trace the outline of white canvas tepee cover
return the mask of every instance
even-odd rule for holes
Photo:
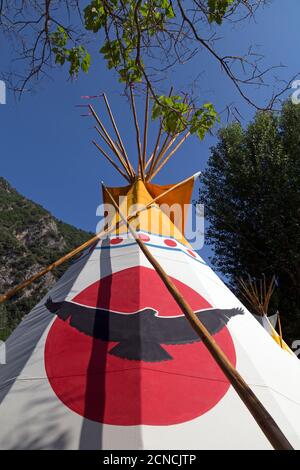
[[[186,319],[134,240],[127,234],[123,226],[123,231],[101,241],[82,255],[68,270],[54,287],[26,317],[6,342],[7,364],[0,367],[0,449],[271,449],[270,444],[201,341],[195,338]],[[293,446],[300,449],[300,365],[296,356],[283,350],[243,306],[199,255],[191,248],[177,229],[171,237],[164,234],[164,226],[171,223],[156,204],[148,210],[160,215],[161,231],[154,233],[144,230],[142,214],[137,228],[142,239],[199,316],[211,329],[214,338],[272,416]],[[139,180],[128,190],[138,200],[149,201],[153,198]]]

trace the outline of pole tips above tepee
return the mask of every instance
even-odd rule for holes
[[[88,103],[89,114],[95,119],[96,123],[95,128],[102,142],[107,148],[103,148],[96,140],[92,140],[92,142],[110,164],[130,183],[140,178],[146,181],[151,181],[161,170],[184,142],[190,134],[189,132],[184,133],[184,131],[171,133],[164,130],[163,121],[160,121],[157,137],[155,141],[153,151],[147,156],[148,138],[149,110],[150,94],[148,88],[146,93],[143,128],[143,132],[141,133],[136,106],[133,86],[130,86],[130,99],[136,137],[138,160],[137,170],[135,170],[129,158],[119,131],[113,114],[106,95],[104,94],[94,96],[104,100],[105,106],[115,135],[113,138],[108,132],[101,119],[92,105]]]

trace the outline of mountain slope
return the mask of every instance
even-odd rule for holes
[[[81,244],[92,236],[92,234],[76,228],[60,221],[54,217],[41,206],[27,199],[18,193],[4,178],[0,177],[0,293],[3,293],[14,286],[51,263],[75,247]],[[54,271],[48,273],[42,278],[27,288],[15,298],[0,305],[0,340],[6,338],[17,325],[22,318],[40,299],[69,266],[67,262]]]

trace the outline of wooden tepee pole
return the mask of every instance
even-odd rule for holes
[[[149,103],[149,89],[147,85],[146,98],[145,110],[144,125],[143,144],[143,153],[142,157],[143,167],[143,171],[145,174],[146,158],[147,145],[148,125]]]
[[[151,172],[155,161],[156,155],[159,149],[159,145],[163,129],[163,125],[161,120],[158,133],[155,145],[154,150],[146,164],[145,168],[146,170],[148,166],[150,163],[150,166],[148,174],[152,173]]]
[[[106,130],[102,122],[92,106],[88,105],[89,109],[96,121],[100,127],[106,138],[109,142],[111,147],[118,159],[121,164],[128,175],[131,180],[133,178],[132,177],[128,167],[127,166],[123,156],[120,152]]]
[[[101,138],[113,152],[114,154],[114,148],[113,148],[108,140],[102,132],[97,126],[94,126],[95,130],[97,131]],[[116,141],[114,141],[114,143],[120,152],[122,153],[122,150],[118,142]],[[135,175],[134,170],[133,171],[133,175]]]
[[[102,154],[113,166],[129,183],[131,181],[128,175],[124,173],[121,169],[111,158],[97,142],[93,140],[92,142],[96,147]]]
[[[96,126],[94,126],[95,130],[97,131],[101,138],[114,153],[114,148],[113,148],[108,140],[102,131]]]
[[[132,177],[133,178],[135,177],[135,173],[133,168],[130,162],[128,157],[122,140],[117,126],[113,115],[107,98],[105,93],[103,93],[103,96],[107,110],[117,137],[121,150],[127,166]]]
[[[153,170],[148,179],[149,183],[156,175],[156,174],[160,172],[160,171],[168,161],[173,155],[180,147],[190,135],[190,134],[189,130],[176,145],[165,158],[158,166],[157,168]],[[167,148],[162,157],[163,157],[167,150],[168,150]]]
[[[147,163],[145,169],[147,168],[150,163],[151,163],[150,168],[147,174],[148,177],[151,173],[152,173],[154,165],[156,164],[156,156],[159,149],[159,144],[163,129],[163,119],[161,119],[160,124],[159,130],[154,150]],[[169,132],[163,144],[161,151],[163,150],[167,142],[169,136]],[[169,98],[172,94],[173,90],[173,86],[171,86],[169,93]]]
[[[170,148],[178,137],[178,134],[169,137],[168,143],[166,140],[165,140],[163,145],[156,158],[153,165],[151,172],[151,174],[149,170],[148,175],[148,179],[150,179],[157,166],[161,161],[163,158],[165,154]]]
[[[293,450],[293,448],[275,421],[244,380],[239,373],[234,367],[203,324],[167,274],[160,264],[154,257],[145,244],[139,237],[137,233],[130,223],[124,216],[109,190],[103,185],[120,217],[126,224],[130,232],[135,239],[141,250],[147,259],[153,267],[180,308],[193,328],[201,339],[208,350],[240,397],[274,449],[279,450]]]
[[[133,115],[136,132],[136,137],[138,153],[138,173],[142,178],[144,181],[144,175],[143,162],[141,145],[140,132],[138,120],[136,110],[134,94],[133,89],[133,85],[130,85],[130,93],[132,108]]]
[[[251,306],[254,311],[259,315],[267,315],[269,307],[270,300],[274,292],[275,286],[275,276],[273,276],[267,288],[265,275],[263,279],[255,280],[250,279],[252,278],[248,274],[248,284],[242,279],[238,279],[241,287],[241,293],[247,301]],[[259,291],[257,285],[259,282]]]
[[[279,332],[280,344],[280,345],[283,350],[283,340],[282,329],[280,315],[279,311],[278,310],[277,315]]]

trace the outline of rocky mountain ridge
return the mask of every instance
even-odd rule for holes
[[[92,236],[92,234],[62,222],[57,219],[47,210],[18,193],[4,178],[0,177],[0,293],[3,293],[25,279],[31,276]],[[22,318],[32,308],[63,273],[67,269],[68,263],[63,265],[33,284],[16,297],[0,305],[0,340],[6,338],[17,325]]]

